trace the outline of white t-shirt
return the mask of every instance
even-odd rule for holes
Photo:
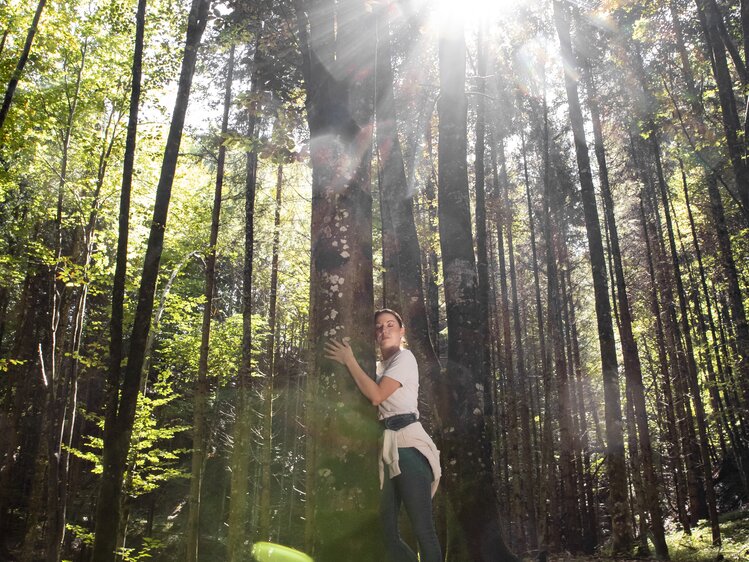
[[[405,349],[401,349],[386,361],[377,362],[376,380],[378,384],[383,376],[387,376],[399,382],[402,385],[378,406],[380,420],[394,415],[415,413],[419,418],[418,405],[419,376],[417,363],[412,351]]]

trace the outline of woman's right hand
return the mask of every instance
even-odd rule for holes
[[[325,357],[346,366],[350,365],[352,361],[356,361],[352,350],[349,344],[348,338],[344,338],[344,340],[340,341],[332,339],[325,344]]]

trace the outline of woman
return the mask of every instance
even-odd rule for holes
[[[348,343],[332,340],[326,344],[326,356],[345,366],[361,392],[379,411],[379,418],[384,428],[382,453],[380,459],[380,476],[382,492],[380,514],[385,534],[386,547],[392,562],[441,562],[442,556],[432,516],[432,497],[436,491],[440,476],[439,452],[418,420],[418,367],[414,356],[409,350],[401,348],[405,330],[400,315],[391,309],[382,309],[374,312],[376,339],[382,359],[378,366],[376,380],[371,379],[359,365]],[[401,503],[404,504],[419,545],[420,560],[401,538],[398,529],[398,515]]]

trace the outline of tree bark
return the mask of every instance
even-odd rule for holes
[[[310,373],[308,383],[307,426],[308,436],[306,529],[309,553],[318,560],[382,560],[382,545],[377,529],[376,451],[377,427],[373,411],[345,373],[324,357],[323,344],[331,338],[350,338],[350,345],[365,372],[374,373],[372,306],[374,302],[372,274],[372,205],[370,167],[374,110],[374,19],[362,0],[310,3],[306,15],[304,5],[298,0],[296,4],[307,98],[306,103],[311,136],[312,180],[310,336]]]

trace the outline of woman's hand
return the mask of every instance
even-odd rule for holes
[[[349,344],[348,338],[344,338],[344,340],[340,341],[332,339],[325,344],[325,357],[335,361],[345,366],[351,365],[355,358],[352,350]]]

